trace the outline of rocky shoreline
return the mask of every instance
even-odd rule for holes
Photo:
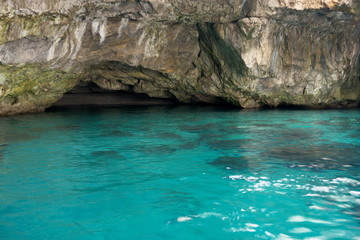
[[[19,0],[0,0],[0,115],[9,115],[21,113],[43,111],[61,99],[63,95],[84,83],[92,83],[105,90],[131,92],[137,94],[142,93],[154,98],[173,99],[181,103],[217,103],[219,99],[243,108],[291,106],[313,108],[339,108],[358,107],[360,102],[360,40],[359,2],[348,0],[287,0],[283,1],[271,0],[238,1],[208,0],[156,0],[142,1],[120,0],[59,0],[35,0],[30,2]]]

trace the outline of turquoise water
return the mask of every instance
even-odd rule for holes
[[[11,117],[0,119],[0,240],[78,239],[135,239],[193,240],[246,239],[305,239],[309,240],[340,239],[360,240],[360,110],[331,110],[325,111],[281,110],[243,111],[235,109],[223,109],[204,107],[152,107],[148,108],[61,111]]]

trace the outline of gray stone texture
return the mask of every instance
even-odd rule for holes
[[[216,102],[221,99],[244,108],[271,107],[291,105],[313,108],[346,107],[358,107],[360,100],[360,40],[359,2],[354,0],[147,0],[0,0],[0,115],[6,115],[44,110],[81,82],[92,82],[107,90],[121,90],[145,93],[152,97],[176,99],[181,102]]]

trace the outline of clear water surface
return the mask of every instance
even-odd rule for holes
[[[281,110],[243,111],[235,109],[223,109],[204,107],[151,107],[145,108],[61,111],[0,118],[0,240],[81,239],[179,240],[260,239],[305,239],[309,240],[344,239],[360,240],[360,110],[329,110],[325,111]]]

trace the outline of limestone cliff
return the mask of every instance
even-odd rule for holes
[[[81,82],[92,82],[105,89],[145,93],[153,97],[174,98],[182,102],[215,102],[220,98],[244,108],[286,105],[313,107],[358,107],[360,100],[360,40],[359,2],[354,0],[150,0],[0,0],[0,115],[6,115],[44,110]]]

